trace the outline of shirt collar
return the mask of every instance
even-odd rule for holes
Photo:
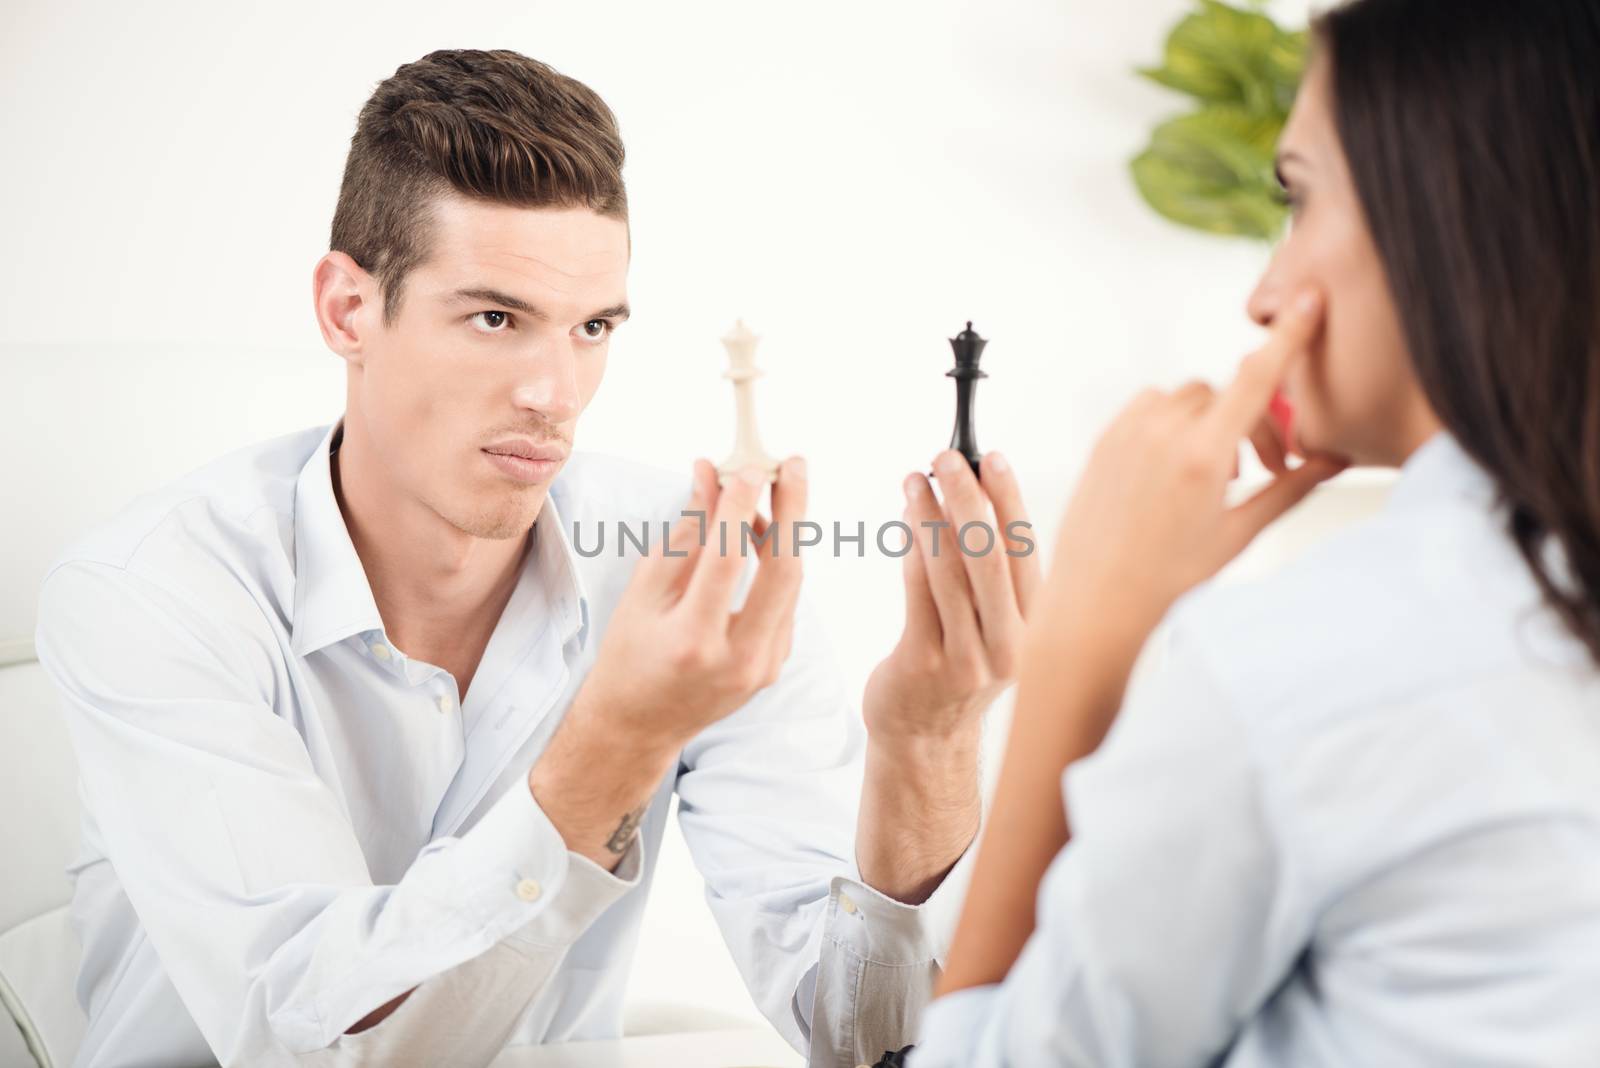
[[[534,524],[534,542],[528,557],[529,565],[539,568],[539,578],[558,617],[563,644],[577,637],[580,648],[586,645],[589,634],[589,609],[587,591],[583,583],[574,548],[568,536],[557,499],[566,491],[563,479],[559,474],[552,484]]]
[[[1399,477],[1389,495],[1387,507],[1391,509],[1405,509],[1434,503],[1467,501],[1487,507],[1492,505],[1497,495],[1497,488],[1492,476],[1469,455],[1449,431],[1441,429],[1413,451],[1401,466]]]
[[[384,629],[362,562],[354,547],[333,490],[330,458],[342,440],[343,417],[329,427],[297,477],[294,500],[295,591],[291,638],[292,652],[301,657],[358,633]],[[562,524],[553,486],[534,524],[532,544],[523,564],[546,594],[546,602],[557,615],[563,643],[577,636],[581,646],[587,642],[589,607],[572,546]]]

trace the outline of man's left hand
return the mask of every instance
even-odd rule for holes
[[[869,678],[864,699],[864,719],[873,741],[892,745],[978,736],[983,711],[1015,677],[1023,643],[1024,621],[1042,580],[1031,528],[1013,471],[1001,455],[990,451],[981,462],[981,481],[961,454],[947,449],[935,458],[934,469],[944,500],[939,502],[926,476],[914,472],[904,483],[907,503],[903,518],[914,533],[916,543],[903,558],[907,621],[900,642]]]

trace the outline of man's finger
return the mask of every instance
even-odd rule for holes
[[[926,566],[921,552],[913,539],[902,559],[903,580],[905,588],[905,640],[913,644],[940,647],[943,638],[938,609],[933,597]],[[909,504],[918,490],[913,480],[922,481],[922,491],[926,493],[926,485],[921,474],[909,475],[902,487]],[[904,520],[914,531],[916,520],[908,510]]]
[[[789,542],[795,535],[795,528],[805,517],[808,500],[808,483],[806,462],[802,456],[791,456],[782,463],[778,479],[772,488],[773,523],[780,527],[782,536],[785,540],[782,547],[785,554],[792,554],[792,547]]]
[[[681,514],[671,523],[659,544],[652,542],[649,553],[640,563],[640,571],[649,576],[644,580],[675,593],[681,592],[688,581],[700,552],[702,540],[710,520],[710,510],[715,507],[717,488],[715,470],[707,460],[696,459],[693,470],[691,496],[681,510]]]
[[[721,487],[719,499],[708,521],[705,548],[701,551],[683,598],[691,610],[710,625],[724,624],[732,608],[732,598],[745,564],[745,530],[755,516],[761,492],[767,483],[764,473],[752,468],[740,472]]]
[[[913,492],[907,506],[907,522],[912,528],[917,542],[912,551],[920,552],[928,575],[930,592],[937,608],[945,652],[981,650],[983,646],[971,588],[954,539],[955,532],[926,479],[919,474],[912,486]]]
[[[965,457],[950,449],[937,457],[936,468],[950,522],[949,549],[964,568],[977,612],[979,629],[992,660],[1002,654],[1014,640],[1021,621],[1009,566],[1000,546],[998,526],[991,504]]]
[[[792,618],[801,582],[802,564],[794,546],[798,525],[804,517],[808,493],[804,459],[792,456],[784,462],[773,490],[774,514],[770,524],[758,524],[757,533],[771,536],[759,549],[757,572],[744,603],[730,625],[730,642],[745,649],[749,656],[771,656],[771,648],[781,637],[786,621]]]
[[[1042,574],[1037,547],[1015,472],[1002,454],[992,451],[984,456],[980,469],[981,484],[993,506],[998,527],[994,552],[1002,554],[1009,564],[1013,588],[1020,614],[1027,618],[1032,603],[1042,584]]]
[[[1297,294],[1273,320],[1271,333],[1265,345],[1243,359],[1233,381],[1219,396],[1209,417],[1214,435],[1231,443],[1244,436],[1267,411],[1273,395],[1290,364],[1308,349],[1321,325],[1322,299],[1319,291],[1308,289]]]

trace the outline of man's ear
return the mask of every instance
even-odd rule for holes
[[[380,328],[381,298],[376,280],[364,270],[347,254],[339,251],[329,251],[316,263],[313,274],[314,310],[322,336],[330,349],[348,361],[359,365],[364,357],[363,344],[366,334]]]

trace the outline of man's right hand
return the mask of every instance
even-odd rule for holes
[[[769,524],[756,510],[766,479],[759,471],[743,472],[719,490],[714,469],[704,461],[696,462],[693,495],[685,514],[671,529],[671,557],[656,543],[640,562],[610,621],[593,669],[576,701],[623,735],[658,742],[675,751],[707,725],[727,715],[776,678],[788,653],[802,566],[788,539],[804,515],[806,492],[803,462],[798,457],[787,460],[773,489],[773,525],[777,525],[777,555],[771,542],[756,550],[753,538],[766,533]],[[745,603],[736,614],[730,607],[749,554],[758,554],[759,567]],[[754,532],[746,549],[744,525]]]
[[[529,772],[529,787],[570,848],[611,869],[617,864],[652,793],[681,747],[703,728],[731,713],[777,677],[789,653],[802,567],[790,541],[806,507],[804,460],[794,456],[784,463],[774,488],[771,523],[757,512],[764,474],[746,471],[719,489],[715,470],[706,461],[696,461],[692,499],[680,518],[665,545],[654,544],[640,562],[609,623],[595,663],[551,743]],[[756,575],[739,612],[731,607],[745,564],[746,552],[759,553]],[[777,545],[746,546],[745,524],[758,539],[774,525]]]

